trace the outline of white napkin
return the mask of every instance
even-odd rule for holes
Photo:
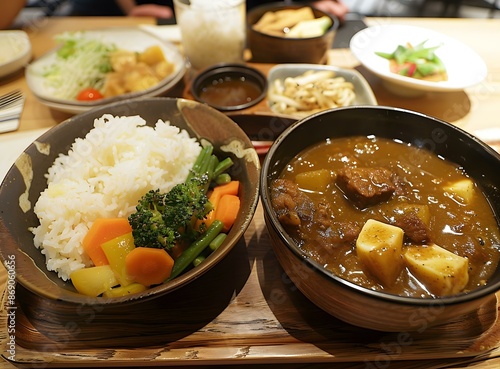
[[[12,133],[8,133],[4,135],[0,135],[0,182],[3,180],[8,171],[23,151],[34,141],[49,128],[44,128],[35,130]]]
[[[181,36],[179,27],[176,25],[156,25],[142,24],[138,26],[145,31],[150,33],[155,36],[163,40],[172,42],[173,43],[181,43]]]
[[[25,98],[21,98],[23,99],[18,103],[13,104],[13,106],[6,108],[0,110],[0,133],[10,132],[18,129],[19,125],[19,120],[23,110]]]

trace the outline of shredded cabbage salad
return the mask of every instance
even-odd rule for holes
[[[65,33],[57,36],[55,40],[63,44],[56,53],[56,61],[44,71],[43,75],[48,87],[52,89],[54,97],[73,100],[75,99],[80,91],[85,88],[92,88],[101,91],[103,87],[106,74],[112,70],[110,59],[110,53],[116,50],[115,44],[108,44],[94,38],[89,38],[81,33]]]

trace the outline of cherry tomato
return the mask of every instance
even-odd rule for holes
[[[77,97],[77,100],[84,101],[89,101],[98,100],[103,98],[103,95],[97,90],[93,88],[86,88],[79,93]]]

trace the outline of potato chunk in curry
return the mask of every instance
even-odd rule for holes
[[[403,267],[402,261],[402,252],[404,231],[401,228],[387,224],[369,218],[364,225],[356,241],[356,253],[362,265],[367,269],[369,273],[380,281],[385,286],[393,285],[401,272]]]
[[[426,246],[409,246],[406,250],[405,254],[405,259],[409,269],[432,293],[440,296],[451,295],[461,292],[467,284],[469,279],[468,272],[468,259],[457,255],[437,245],[434,244]]]

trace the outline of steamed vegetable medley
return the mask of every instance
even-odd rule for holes
[[[87,37],[82,33],[65,33],[57,37],[57,41],[63,44],[56,53],[55,62],[42,72],[47,86],[53,91],[53,96],[64,99],[85,101],[96,100],[132,92],[143,91],[156,85],[162,80],[174,72],[175,65],[167,60],[160,46],[156,45],[151,46],[140,52],[120,49],[114,44],[106,43],[95,38]]]
[[[406,46],[400,45],[391,53],[381,52],[376,52],[376,54],[390,61],[390,71],[397,74],[404,76],[432,81],[447,81],[447,75],[446,68],[439,57],[434,53],[440,46],[425,47],[426,40],[414,46],[410,44]]]
[[[74,271],[70,276],[73,284],[80,293],[90,296],[119,297],[143,291],[150,287],[175,278],[187,270],[198,265],[223,243],[238,214],[240,206],[239,190],[240,182],[233,179],[227,171],[234,163],[229,157],[220,161],[213,152],[213,147],[209,144],[202,149],[185,181],[174,186],[170,191],[163,193],[158,190],[152,190],[143,195],[136,206],[136,211],[126,218],[100,218],[95,220],[83,240],[83,248],[95,265]]]

